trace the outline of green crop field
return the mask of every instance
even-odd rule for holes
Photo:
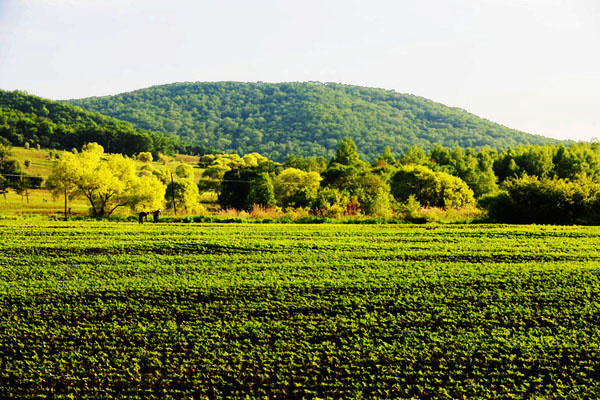
[[[87,221],[67,222],[0,220],[0,398],[174,398],[419,398],[488,398],[587,399],[600,397],[600,227],[425,225],[146,224]]]

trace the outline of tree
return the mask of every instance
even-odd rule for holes
[[[0,137],[0,162],[7,160],[8,158],[9,157],[13,155],[12,151],[12,147],[8,141],[4,138]]]
[[[243,166],[244,165],[248,167],[255,167],[264,162],[268,161],[269,160],[265,157],[258,153],[254,152],[254,153],[247,154],[242,157],[243,162]]]
[[[287,168],[275,177],[273,184],[275,197],[278,204],[284,207],[302,207],[307,206],[306,201],[306,195],[311,192],[316,195],[321,179],[320,175],[316,172],[306,172],[296,168]]]
[[[242,168],[235,168],[225,172],[223,178],[220,183],[220,188],[218,194],[218,200],[221,208],[226,209],[231,208],[239,210],[245,209],[246,205],[246,199],[249,193],[251,180],[256,179],[257,173],[254,169]]]
[[[161,181],[154,176],[140,176],[139,178],[134,180],[130,189],[130,205],[132,210],[139,211],[149,211],[161,209],[165,195],[166,187]]]
[[[357,183],[358,185],[356,192],[358,201],[361,209],[364,214],[368,215],[391,216],[391,205],[392,201],[389,186],[383,178],[379,175],[371,173],[367,173],[361,177]]]
[[[290,155],[285,161],[284,166],[287,168],[296,168],[308,172],[313,171],[321,173],[326,169],[327,165],[327,160],[323,157],[299,157],[294,155]]]
[[[168,184],[166,189],[165,196],[167,203],[167,209],[173,209],[173,196],[175,199],[175,205],[178,210],[184,210],[188,213],[197,211],[199,208],[199,191],[197,186],[192,179],[187,178],[185,179],[181,179]]]
[[[382,167],[386,165],[394,165],[396,161],[393,155],[389,146],[386,146],[383,151],[382,154],[375,159],[374,166],[378,167]]]
[[[335,188],[326,187],[319,190],[314,201],[313,200],[312,208],[314,213],[320,215],[327,215],[333,217],[341,217],[346,213],[350,200],[348,193],[344,191],[341,191]]]
[[[464,149],[457,147],[451,150],[435,145],[430,154],[432,169],[439,172],[446,172],[462,179],[474,192],[475,197],[479,198],[482,195],[497,190],[496,179],[493,169],[494,160],[497,158],[497,151],[489,148],[483,148],[478,153],[472,149]]]
[[[356,164],[360,161],[358,153],[356,144],[352,138],[348,137],[340,140],[336,149],[335,156],[332,160],[332,163],[336,163],[344,165],[352,165]]]
[[[0,176],[0,195],[1,193],[4,197],[4,198],[6,202],[6,196],[8,184],[8,182],[1,174]]]
[[[189,179],[193,180],[194,178],[194,172],[193,167],[188,164],[181,163],[176,167],[175,174],[180,178],[185,179]]]
[[[50,175],[46,181],[45,185],[55,199],[60,196],[64,196],[64,215],[65,221],[68,217],[68,201],[73,199],[80,195],[75,179],[80,174],[78,162],[72,154],[65,154],[60,160],[56,162]]]
[[[472,190],[461,179],[446,173],[433,171],[427,167],[415,165],[402,166],[392,177],[390,184],[392,193],[397,201],[402,202],[406,202],[411,195],[420,203],[425,206],[442,207],[458,207],[475,203]]]
[[[525,175],[523,177],[506,179],[501,192],[482,198],[481,203],[488,211],[490,217],[496,221],[516,223],[598,223],[599,219],[598,205],[600,198],[600,184],[589,181],[572,182],[567,180],[555,178],[551,179]]]
[[[251,209],[253,205],[257,205],[267,207],[275,205],[275,198],[273,185],[269,176],[267,173],[261,172],[250,184],[250,188],[246,201],[246,209]]]
[[[360,159],[357,151],[357,147],[354,141],[350,138],[345,138],[340,141],[336,150],[336,155],[330,162],[327,168],[323,173],[323,185],[353,192],[356,187],[357,182],[360,176],[368,170],[368,164]]]
[[[211,162],[202,173],[202,178],[198,184],[200,192],[209,191],[213,191],[219,194],[221,190],[223,180],[226,173],[234,169],[245,167],[257,167],[270,161],[267,158],[257,153],[248,154],[242,158],[237,153],[223,154],[210,157],[204,157],[200,162],[203,164],[209,161]]]
[[[508,178],[518,177],[526,174],[532,176],[537,176],[541,178],[551,177],[554,168],[553,155],[554,151],[552,146],[534,146],[530,145],[507,150],[501,153],[497,160],[494,163],[493,170],[501,183]]]
[[[151,152],[140,152],[139,154],[138,152],[137,158],[138,160],[146,163],[149,162],[153,161],[153,157]]]
[[[382,187],[377,189],[377,190],[373,198],[368,211],[368,214],[373,215],[380,217],[386,218],[390,218],[393,216],[392,203],[392,197],[389,191],[390,190],[386,190]],[[364,210],[364,206],[361,202],[361,206]]]
[[[429,160],[423,149],[422,149],[415,143],[413,146],[406,150],[406,151],[399,161],[403,164],[414,164],[421,165],[428,164]]]
[[[131,124],[122,120],[118,120],[102,115],[85,111],[62,102],[56,102],[29,95],[21,92],[8,92],[0,90],[0,136],[7,137],[14,145],[35,146],[39,148],[40,144],[47,148],[68,149],[81,146],[87,142],[95,141],[103,144],[108,151],[132,154],[142,151],[171,151],[174,141],[158,133],[137,129]]]
[[[133,210],[143,206],[159,206],[164,194],[164,186],[155,176],[137,176],[134,161],[119,154],[104,154],[103,147],[95,143],[91,143],[84,146],[82,152],[77,154],[65,153],[55,165],[47,186],[54,193],[70,193],[69,197],[83,196],[89,201],[91,215],[101,217],[109,216],[120,207],[128,206]]]
[[[280,167],[276,164],[269,161],[261,163],[256,167],[239,167],[226,172],[223,178],[218,197],[219,203],[223,209],[232,208],[240,210],[250,210],[253,204],[268,205],[272,205],[271,196],[273,192],[273,188],[271,180],[271,176],[277,173]]]

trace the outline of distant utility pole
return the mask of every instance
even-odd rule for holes
[[[65,188],[64,193],[64,220],[66,221],[68,220],[67,207],[67,191]]]
[[[171,189],[172,195],[172,200],[174,212],[174,216],[175,215],[177,214],[175,198],[175,190],[173,177],[173,173],[171,172],[171,184],[172,191]]]

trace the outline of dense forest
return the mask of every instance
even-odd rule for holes
[[[138,128],[176,135],[182,139],[182,151],[200,154],[211,152],[235,152],[242,154],[257,152],[273,160],[282,161],[289,155],[333,157],[340,138],[351,137],[357,145],[361,157],[372,160],[388,145],[393,155],[398,156],[415,144],[428,151],[437,143],[446,147],[481,148],[488,146],[500,149],[526,144],[549,144],[557,141],[507,128],[476,116],[458,108],[451,108],[420,97],[385,90],[330,83],[249,83],[219,82],[215,83],[178,83],[153,87],[113,96],[88,98],[67,101],[72,104],[133,123]]]
[[[133,154],[138,152],[167,153],[173,152],[176,140],[168,137],[161,133],[153,132],[134,127],[131,123],[82,109],[72,105],[40,98],[20,91],[6,91],[0,90],[0,136],[8,140],[11,144],[23,146],[27,143],[31,146],[38,145],[45,148],[65,149],[80,148],[87,142],[98,142],[111,153]]]

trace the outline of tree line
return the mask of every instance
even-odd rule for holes
[[[334,157],[328,160],[321,157],[289,157],[282,165],[256,155],[241,157],[236,155],[204,156],[200,162],[206,168],[202,177],[209,180],[200,183],[201,189],[212,188],[218,192],[221,206],[248,209],[254,204],[285,207],[309,207],[314,213],[335,216],[356,213],[386,217],[394,216],[401,209],[420,207],[433,207],[448,208],[472,205],[487,209],[490,219],[502,222],[529,223],[600,223],[600,143],[585,143],[519,146],[502,151],[486,147],[478,149],[447,148],[437,144],[428,152],[415,144],[396,159],[387,147],[371,164],[361,160],[355,143],[350,137],[340,141]]]
[[[172,175],[166,166],[149,163],[154,158],[150,152],[139,152],[135,158],[146,163],[138,170],[133,158],[118,154],[107,154],[99,144],[91,143],[84,146],[81,152],[63,153],[44,185],[55,194],[71,199],[78,197],[87,199],[93,216],[109,216],[122,206],[135,211],[168,207],[195,214],[203,209],[198,197],[204,192],[216,192],[221,209],[251,210],[255,206],[306,210],[315,215],[333,217],[359,214],[391,219],[407,210],[422,207],[452,208],[479,207],[486,209],[490,219],[502,222],[531,223],[600,223],[600,143],[577,143],[569,145],[520,146],[499,152],[491,148],[476,149],[448,148],[438,145],[427,151],[415,145],[396,158],[388,147],[370,163],[361,159],[356,143],[350,137],[340,140],[333,158],[289,156],[283,164],[256,153],[241,156],[236,153],[222,154],[208,154],[200,157],[199,166],[203,171],[198,181],[190,164],[180,164]]]

